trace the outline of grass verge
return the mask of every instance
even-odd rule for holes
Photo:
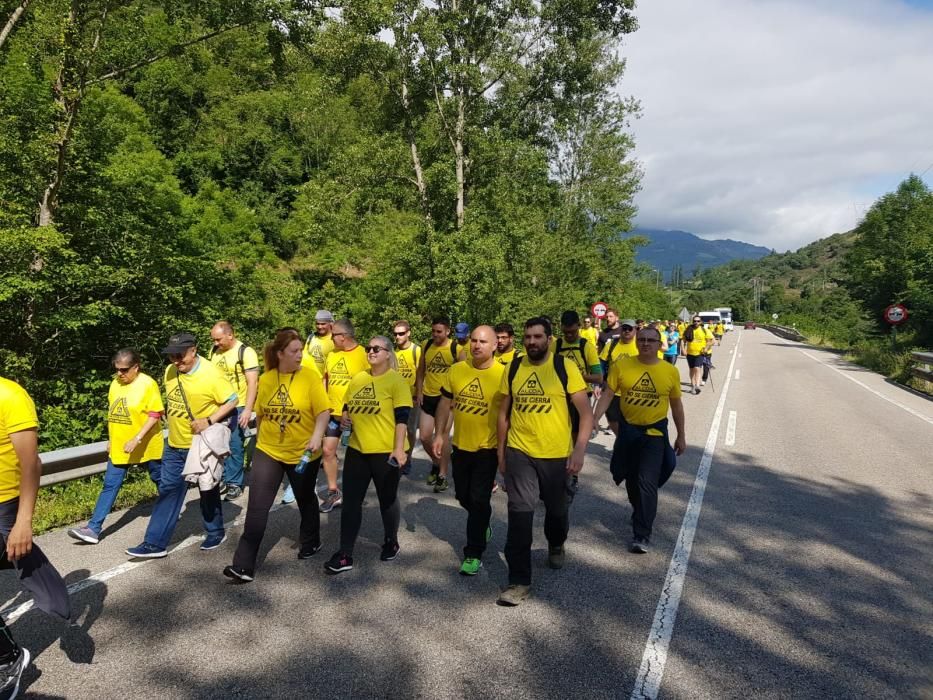
[[[103,483],[103,475],[98,475],[46,487],[39,489],[33,522],[34,534],[37,535],[59,527],[86,521],[91,515]],[[150,481],[147,469],[131,468],[118,495],[114,509],[121,509],[154,500],[157,494],[157,487]]]

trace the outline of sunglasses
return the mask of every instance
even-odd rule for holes
[[[625,332],[630,332],[635,330],[636,329],[632,326],[625,325],[621,326],[621,330]]]
[[[367,354],[377,354],[381,351],[390,352],[386,348],[379,346],[366,346],[365,350]]]
[[[136,367],[136,365],[131,365],[133,366],[125,367],[116,367],[115,365],[114,370],[119,374],[125,374]]]
[[[400,332],[395,332],[392,334],[396,337],[400,337],[405,335],[409,333],[409,331],[404,331]]]

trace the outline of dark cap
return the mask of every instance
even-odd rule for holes
[[[183,353],[189,348],[198,346],[197,339],[193,333],[186,331],[182,331],[171,336],[168,344],[161,352],[166,355]]]
[[[560,322],[561,326],[569,326],[576,325],[580,323],[580,318],[578,312],[574,310],[566,310],[561,315]]]

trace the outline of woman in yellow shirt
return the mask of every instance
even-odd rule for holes
[[[264,349],[265,373],[260,377],[256,405],[258,431],[244,529],[231,565],[223,570],[224,575],[243,582],[254,580],[257,555],[267,525],[268,515],[284,475],[288,477],[296,497],[301,517],[299,533],[299,559],[308,559],[320,550],[320,517],[315,485],[322,458],[322,442],[331,411],[321,376],[314,365],[302,365],[303,340],[295,328],[286,328],[278,331],[274,339]]]
[[[383,522],[385,538],[380,557],[383,562],[395,559],[399,551],[398,534],[400,511],[397,495],[401,468],[407,463],[407,423],[413,404],[409,385],[398,372],[392,342],[384,336],[375,336],[365,349],[371,369],[353,377],[346,389],[342,414],[343,424],[352,428],[344,462],[343,481],[343,510],[341,515],[340,548],[325,565],[327,572],[335,574],[353,569],[353,549],[362,521],[362,506],[370,481],[374,482]]]
[[[148,469],[151,480],[159,487],[164,442],[159,428],[164,408],[157,382],[140,370],[140,356],[134,348],[123,348],[114,355],[111,363],[117,374],[109,387],[107,424],[108,434],[108,458],[102,490],[98,497],[92,516],[86,526],[68,530],[69,536],[89,544],[98,544],[106,516],[111,512],[130,466],[139,465]]]

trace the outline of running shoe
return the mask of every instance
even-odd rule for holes
[[[459,570],[459,574],[466,576],[473,576],[477,575],[482,567],[482,563],[480,559],[476,558],[465,558]]]
[[[325,513],[329,513],[336,507],[342,505],[342,494],[339,489],[335,491],[328,490],[327,494],[323,500],[319,507],[320,512]]]
[[[229,485],[225,497],[225,501],[230,501],[234,500],[238,498],[243,494],[243,488],[237,485]]]
[[[530,585],[511,584],[501,591],[496,603],[501,606],[513,607],[519,605],[530,596]]]
[[[400,547],[398,542],[393,540],[386,540],[383,545],[380,556],[380,561],[392,561],[397,557]]]
[[[446,477],[438,475],[433,489],[434,493],[440,493],[445,491],[448,489],[449,485],[448,479]]]
[[[305,560],[310,558],[316,554],[322,547],[322,543],[312,544],[306,544],[301,546],[298,553],[297,558],[301,560]]]
[[[226,577],[242,582],[252,582],[254,579],[254,571],[251,569],[247,569],[230,565],[224,568],[223,573]]]
[[[351,570],[353,567],[353,560],[350,555],[337,551],[325,565],[325,569],[328,573],[335,574]]]
[[[19,655],[12,661],[0,667],[0,698],[5,700],[17,697],[19,689],[22,673],[28,666],[31,660],[31,654],[26,648],[20,648]]]
[[[283,494],[282,501],[280,501],[284,504],[290,504],[296,501],[295,496],[290,482],[286,487]]]
[[[228,486],[226,482],[221,481],[219,485],[219,493],[221,497],[225,496],[228,490]],[[188,482],[190,487],[193,482]]]
[[[440,476],[438,472],[432,470],[427,477],[426,481],[427,485],[434,485],[437,481]]]
[[[564,546],[550,546],[548,554],[548,564],[551,569],[559,570],[563,568],[565,559],[564,550]]]
[[[138,546],[129,548],[125,550],[127,555],[134,558],[162,558],[167,556],[167,550],[144,542]]]
[[[84,527],[69,529],[67,534],[73,538],[89,544],[99,544],[99,535],[87,526]]]
[[[200,546],[201,551],[210,551],[219,547],[226,540],[226,536],[225,532],[221,534],[217,534],[207,535]]]
[[[650,548],[648,539],[641,537],[635,537],[630,547],[630,552],[635,553],[644,554],[648,553]]]

